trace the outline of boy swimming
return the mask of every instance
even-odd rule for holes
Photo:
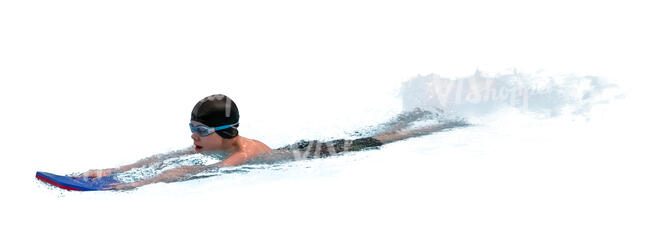
[[[141,160],[135,163],[114,168],[88,171],[78,176],[95,177],[107,176],[114,173],[127,171],[136,168],[148,166],[170,158],[189,154],[221,152],[227,156],[223,161],[209,165],[184,166],[164,171],[155,177],[131,183],[120,183],[112,185],[112,189],[120,190],[135,188],[140,186],[158,182],[172,182],[203,171],[226,166],[235,166],[251,161],[263,161],[325,157],[339,153],[377,147],[384,144],[416,136],[428,134],[433,132],[464,125],[464,123],[454,122],[429,126],[408,131],[401,130],[407,122],[431,114],[430,112],[417,109],[405,115],[401,115],[402,120],[398,119],[388,125],[388,129],[371,137],[349,140],[339,139],[326,142],[314,141],[303,141],[276,149],[272,149],[262,142],[254,139],[246,138],[238,134],[239,120],[239,111],[234,101],[225,95],[218,94],[206,97],[199,101],[192,110],[189,126],[192,134],[193,146],[188,148],[164,154],[155,155]]]

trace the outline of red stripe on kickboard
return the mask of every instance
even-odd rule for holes
[[[75,191],[81,191],[83,190],[79,189],[71,187],[64,186],[56,183],[46,178],[39,175],[36,175],[36,178],[42,181],[55,186],[66,190]]]

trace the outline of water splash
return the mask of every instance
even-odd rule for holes
[[[553,117],[566,113],[585,116],[595,105],[607,103],[611,100],[624,97],[618,86],[602,78],[594,76],[579,76],[574,74],[550,76],[540,72],[529,74],[513,71],[507,73],[491,75],[478,71],[472,76],[454,79],[442,77],[436,74],[431,74],[424,76],[417,76],[403,83],[400,92],[403,102],[403,109],[420,108],[431,111],[443,111],[466,117],[487,115],[505,107],[513,108],[542,117]]]
[[[186,155],[165,159],[160,162],[157,162],[151,165],[146,166],[119,173],[116,174],[116,178],[122,182],[130,183],[154,177],[165,171],[183,166],[205,165],[207,163],[220,161],[224,158],[218,153],[216,153],[211,155],[197,154]]]
[[[530,74],[521,73],[514,70],[510,73],[491,75],[477,71],[473,76],[455,79],[445,78],[435,74],[419,76],[403,83],[401,90],[403,112],[382,123],[346,133],[353,137],[361,137],[374,136],[378,134],[419,128],[439,124],[451,123],[459,127],[470,125],[466,118],[494,113],[503,107],[513,108],[542,117],[553,117],[566,113],[587,116],[590,110],[597,105],[607,103],[614,99],[623,97],[618,86],[598,77],[592,76],[564,75],[549,76],[538,73]],[[206,154],[196,154],[170,158],[150,166],[135,169],[118,174],[117,178],[124,182],[133,182],[154,177],[167,170],[187,165],[203,165],[220,161],[227,157],[219,153]],[[210,169],[179,180],[184,181],[230,174],[242,174],[255,170],[266,169],[273,170],[287,168],[289,163],[305,160],[296,157],[291,151],[271,156],[262,155],[241,166]]]

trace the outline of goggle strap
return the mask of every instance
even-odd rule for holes
[[[235,128],[237,128],[233,126],[238,124],[238,122],[234,124],[231,124],[217,127],[214,128],[215,131],[226,129],[231,127]]]

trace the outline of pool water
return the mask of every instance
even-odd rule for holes
[[[25,151],[16,159],[30,162],[13,174],[18,183],[7,198],[21,204],[22,212],[13,221],[26,225],[40,223],[36,236],[62,235],[69,226],[100,240],[119,238],[122,233],[150,232],[153,238],[197,238],[207,235],[234,238],[262,238],[269,234],[284,235],[289,239],[309,238],[334,239],[345,233],[346,238],[416,239],[430,236],[472,238],[488,236],[514,240],[535,234],[540,240],[567,236],[619,238],[643,225],[642,219],[647,212],[647,165],[642,157],[643,143],[630,138],[643,132],[638,127],[643,117],[631,119],[638,102],[621,87],[596,77],[551,76],[554,80],[539,86],[529,85],[550,76],[513,76],[509,73],[455,79],[477,85],[471,88],[458,90],[449,86],[450,81],[435,75],[420,76],[368,95],[372,97],[384,95],[376,102],[345,105],[346,101],[333,99],[327,103],[342,108],[322,109],[323,102],[316,102],[317,112],[313,109],[314,102],[293,102],[298,111],[276,113],[263,103],[258,106],[251,103],[260,95],[238,95],[236,99],[242,113],[241,135],[260,140],[275,148],[303,139],[331,140],[337,138],[355,138],[375,131],[398,114],[416,107],[427,108],[439,114],[433,119],[410,122],[406,127],[413,129],[446,119],[464,120],[471,125],[386,144],[378,148],[321,158],[248,164],[205,172],[182,182],[152,184],[128,191],[84,192],[68,192],[44,184],[33,178],[33,171],[42,170],[62,174],[125,164],[148,155],[184,147],[191,143],[186,125],[192,100],[203,97],[190,94],[179,97],[189,108],[172,107],[169,116],[160,116],[160,123],[148,122],[141,125],[117,121],[117,127],[94,137],[71,132],[71,138],[45,149],[46,153]],[[442,101],[448,96],[434,96],[447,88],[460,96],[469,96],[462,91],[477,91],[478,85],[485,90],[497,88],[531,88],[525,109],[522,100],[489,97],[475,103],[467,99]],[[200,165],[219,161],[221,157],[197,154],[166,160],[164,165],[119,174],[123,181],[132,181],[153,176],[162,171],[182,165]],[[129,103],[137,103],[138,98],[116,104],[129,112]],[[190,233],[166,232],[173,229],[196,230]],[[62,149],[75,144],[82,136],[87,138],[68,151]],[[168,129],[164,135],[155,130]],[[337,231],[323,233],[323,228]],[[539,231],[553,229],[549,234]]]

